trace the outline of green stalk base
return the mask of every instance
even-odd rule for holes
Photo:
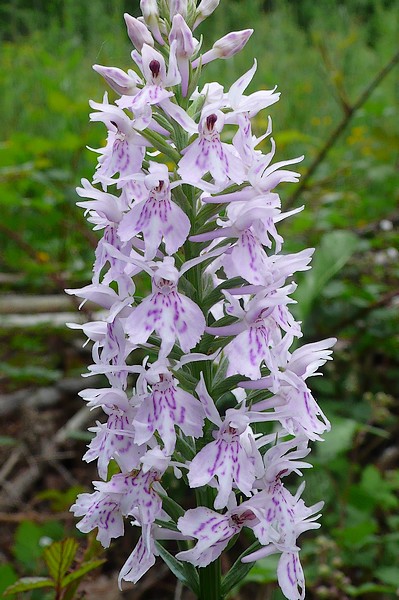
[[[197,569],[199,570],[200,591],[199,600],[222,600],[221,589],[221,565],[220,558],[219,558],[206,567]]]

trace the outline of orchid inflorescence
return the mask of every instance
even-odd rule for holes
[[[275,226],[302,208],[283,213],[279,196],[274,190],[280,182],[298,182],[299,174],[286,168],[304,157],[273,163],[275,149],[270,118],[266,133],[258,138],[252,133],[252,118],[280,99],[275,89],[244,94],[256,71],[256,63],[226,91],[218,82],[197,87],[205,64],[217,59],[227,59],[243,49],[253,30],[228,33],[204,53],[192,31],[217,8],[218,0],[146,0],[141,0],[142,17],[125,16],[128,34],[135,48],[131,54],[136,71],[94,65],[119,98],[111,104],[106,93],[101,103],[91,102],[91,120],[103,122],[108,129],[106,145],[100,149],[93,185],[85,179],[77,190],[89,221],[104,234],[97,247],[92,284],[70,292],[103,308],[100,319],[81,326],[92,345],[93,360],[88,375],[104,374],[109,386],[80,392],[90,408],[102,407],[107,423],[98,422],[83,460],[97,462],[100,481],[94,482],[94,493],[80,494],[72,509],[81,519],[77,527],[84,533],[98,528],[97,539],[107,548],[111,540],[124,535],[125,517],[142,530],[140,538],[120,573],[119,580],[137,582],[160,554],[179,578],[203,599],[204,568],[214,562],[243,528],[253,544],[238,563],[242,565],[278,552],[278,583],[289,600],[304,598],[305,589],[297,539],[302,532],[316,528],[322,501],[308,508],[301,498],[304,483],[294,495],[282,483],[285,477],[311,465],[304,461],[310,450],[308,443],[316,440],[331,427],[305,383],[330,357],[335,338],[308,344],[290,351],[303,332],[289,309],[296,286],[292,274],[309,269],[313,248],[290,254],[281,253],[283,241]],[[197,507],[185,510],[170,498],[160,482],[167,469],[195,492]],[[176,539],[180,550],[174,558],[158,540]],[[151,282],[151,292],[141,299],[136,293],[136,282],[146,291],[146,279]],[[270,151],[265,155],[256,147],[269,137]],[[268,422],[267,433],[256,433],[256,424]],[[109,477],[110,460],[119,470]],[[224,594],[221,590],[207,597],[218,598]]]

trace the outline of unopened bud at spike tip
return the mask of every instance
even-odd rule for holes
[[[242,50],[253,33],[253,29],[248,29],[235,32],[231,32],[214,43],[213,48],[215,50],[219,53],[219,58],[229,58]]]
[[[158,4],[156,0],[140,0],[140,6],[144,20],[147,26],[148,26],[157,42],[161,45],[164,45],[164,41],[161,34],[159,26],[159,20],[160,20],[158,8]]]
[[[203,21],[215,11],[219,4],[221,0],[202,0],[197,8],[197,14],[193,29],[194,29]]]
[[[124,16],[127,28],[127,32],[130,39],[137,50],[141,52],[143,45],[146,44],[152,47],[154,46],[154,41],[152,36],[146,25],[137,19],[138,18],[133,17],[127,13],[125,13]]]
[[[187,0],[169,0],[169,3],[170,17],[172,20],[175,15],[179,14],[185,19],[187,16],[187,12],[188,8],[187,4]]]
[[[198,43],[193,36],[191,31],[181,14],[177,14],[173,17],[172,26],[169,36],[170,44],[176,39],[176,53],[177,57],[190,58],[193,54]]]
[[[177,14],[173,16],[172,27],[169,34],[169,40],[171,44],[175,41],[177,65],[181,76],[182,92],[184,98],[187,94],[189,81],[189,62],[194,53],[196,47],[198,43],[193,36],[191,29],[188,26],[181,14]]]
[[[102,76],[111,88],[118,93],[122,95],[134,95],[137,91],[136,81],[122,70],[115,67],[107,67],[95,64],[93,65],[93,69]]]
[[[215,42],[211,50],[202,55],[201,60],[201,64],[204,65],[218,58],[223,59],[227,59],[233,56],[242,50],[246,44],[253,32],[253,29],[240,30],[242,31],[231,32],[221,38]],[[192,64],[193,68],[197,68],[199,64],[200,59],[196,59]]]

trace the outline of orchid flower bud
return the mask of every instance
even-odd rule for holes
[[[152,47],[154,46],[154,41],[152,36],[146,25],[134,17],[125,12],[124,17],[126,23],[128,36],[137,50],[141,52],[143,45],[146,44]]]
[[[196,19],[194,23],[193,30],[204,20],[215,11],[219,4],[221,0],[202,0],[197,8],[197,14]]]
[[[170,17],[172,20],[174,16],[178,14],[182,16],[185,19],[187,16],[187,0],[169,0]]]
[[[190,58],[193,54],[198,43],[198,41],[194,38],[190,29],[181,14],[176,14],[173,18],[171,32],[170,30],[169,38],[170,44],[176,39],[176,55],[179,57]]]
[[[127,74],[121,69],[114,67],[107,67],[95,64],[93,65],[93,69],[102,76],[113,90],[122,95],[134,95],[138,92],[137,85],[139,79],[135,73],[131,71]]]
[[[157,2],[156,0],[140,0],[140,6],[146,25],[148,26],[157,42],[161,45],[164,45],[164,41],[161,34],[159,26],[159,14]]]
[[[171,32],[170,30],[169,40],[171,44],[176,40],[176,57],[179,70],[182,80],[182,92],[184,98],[187,94],[189,82],[189,60],[193,54],[198,43],[193,36],[191,31],[181,14],[176,14],[173,18]]]
[[[215,42],[211,50],[205,53],[200,59],[196,59],[193,63],[193,68],[196,68],[199,64],[201,60],[201,64],[204,65],[218,58],[227,59],[235,55],[243,49],[253,32],[253,29],[248,29],[235,32],[231,32]]]

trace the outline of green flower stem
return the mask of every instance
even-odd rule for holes
[[[200,585],[200,591],[199,600],[222,600],[221,589],[221,562],[219,558],[206,567],[198,569]]]
[[[221,562],[220,557],[206,567],[198,569],[199,579],[199,593],[198,600],[222,600],[221,581]],[[202,306],[202,281],[203,265],[200,264],[189,271],[186,276],[196,292],[193,300],[197,302],[199,306]],[[202,371],[204,375],[206,385],[210,388],[212,373],[212,364],[208,361],[200,362],[196,362],[191,365],[191,373],[198,381]],[[197,223],[197,206],[193,189],[183,186],[183,192],[186,197],[191,210],[189,215],[191,223],[191,234],[196,233]],[[213,509],[214,497],[214,492],[209,488],[201,488],[196,491],[197,506],[204,506]],[[184,247],[186,261],[198,255],[198,244],[187,241]],[[206,440],[206,431],[204,437]]]

